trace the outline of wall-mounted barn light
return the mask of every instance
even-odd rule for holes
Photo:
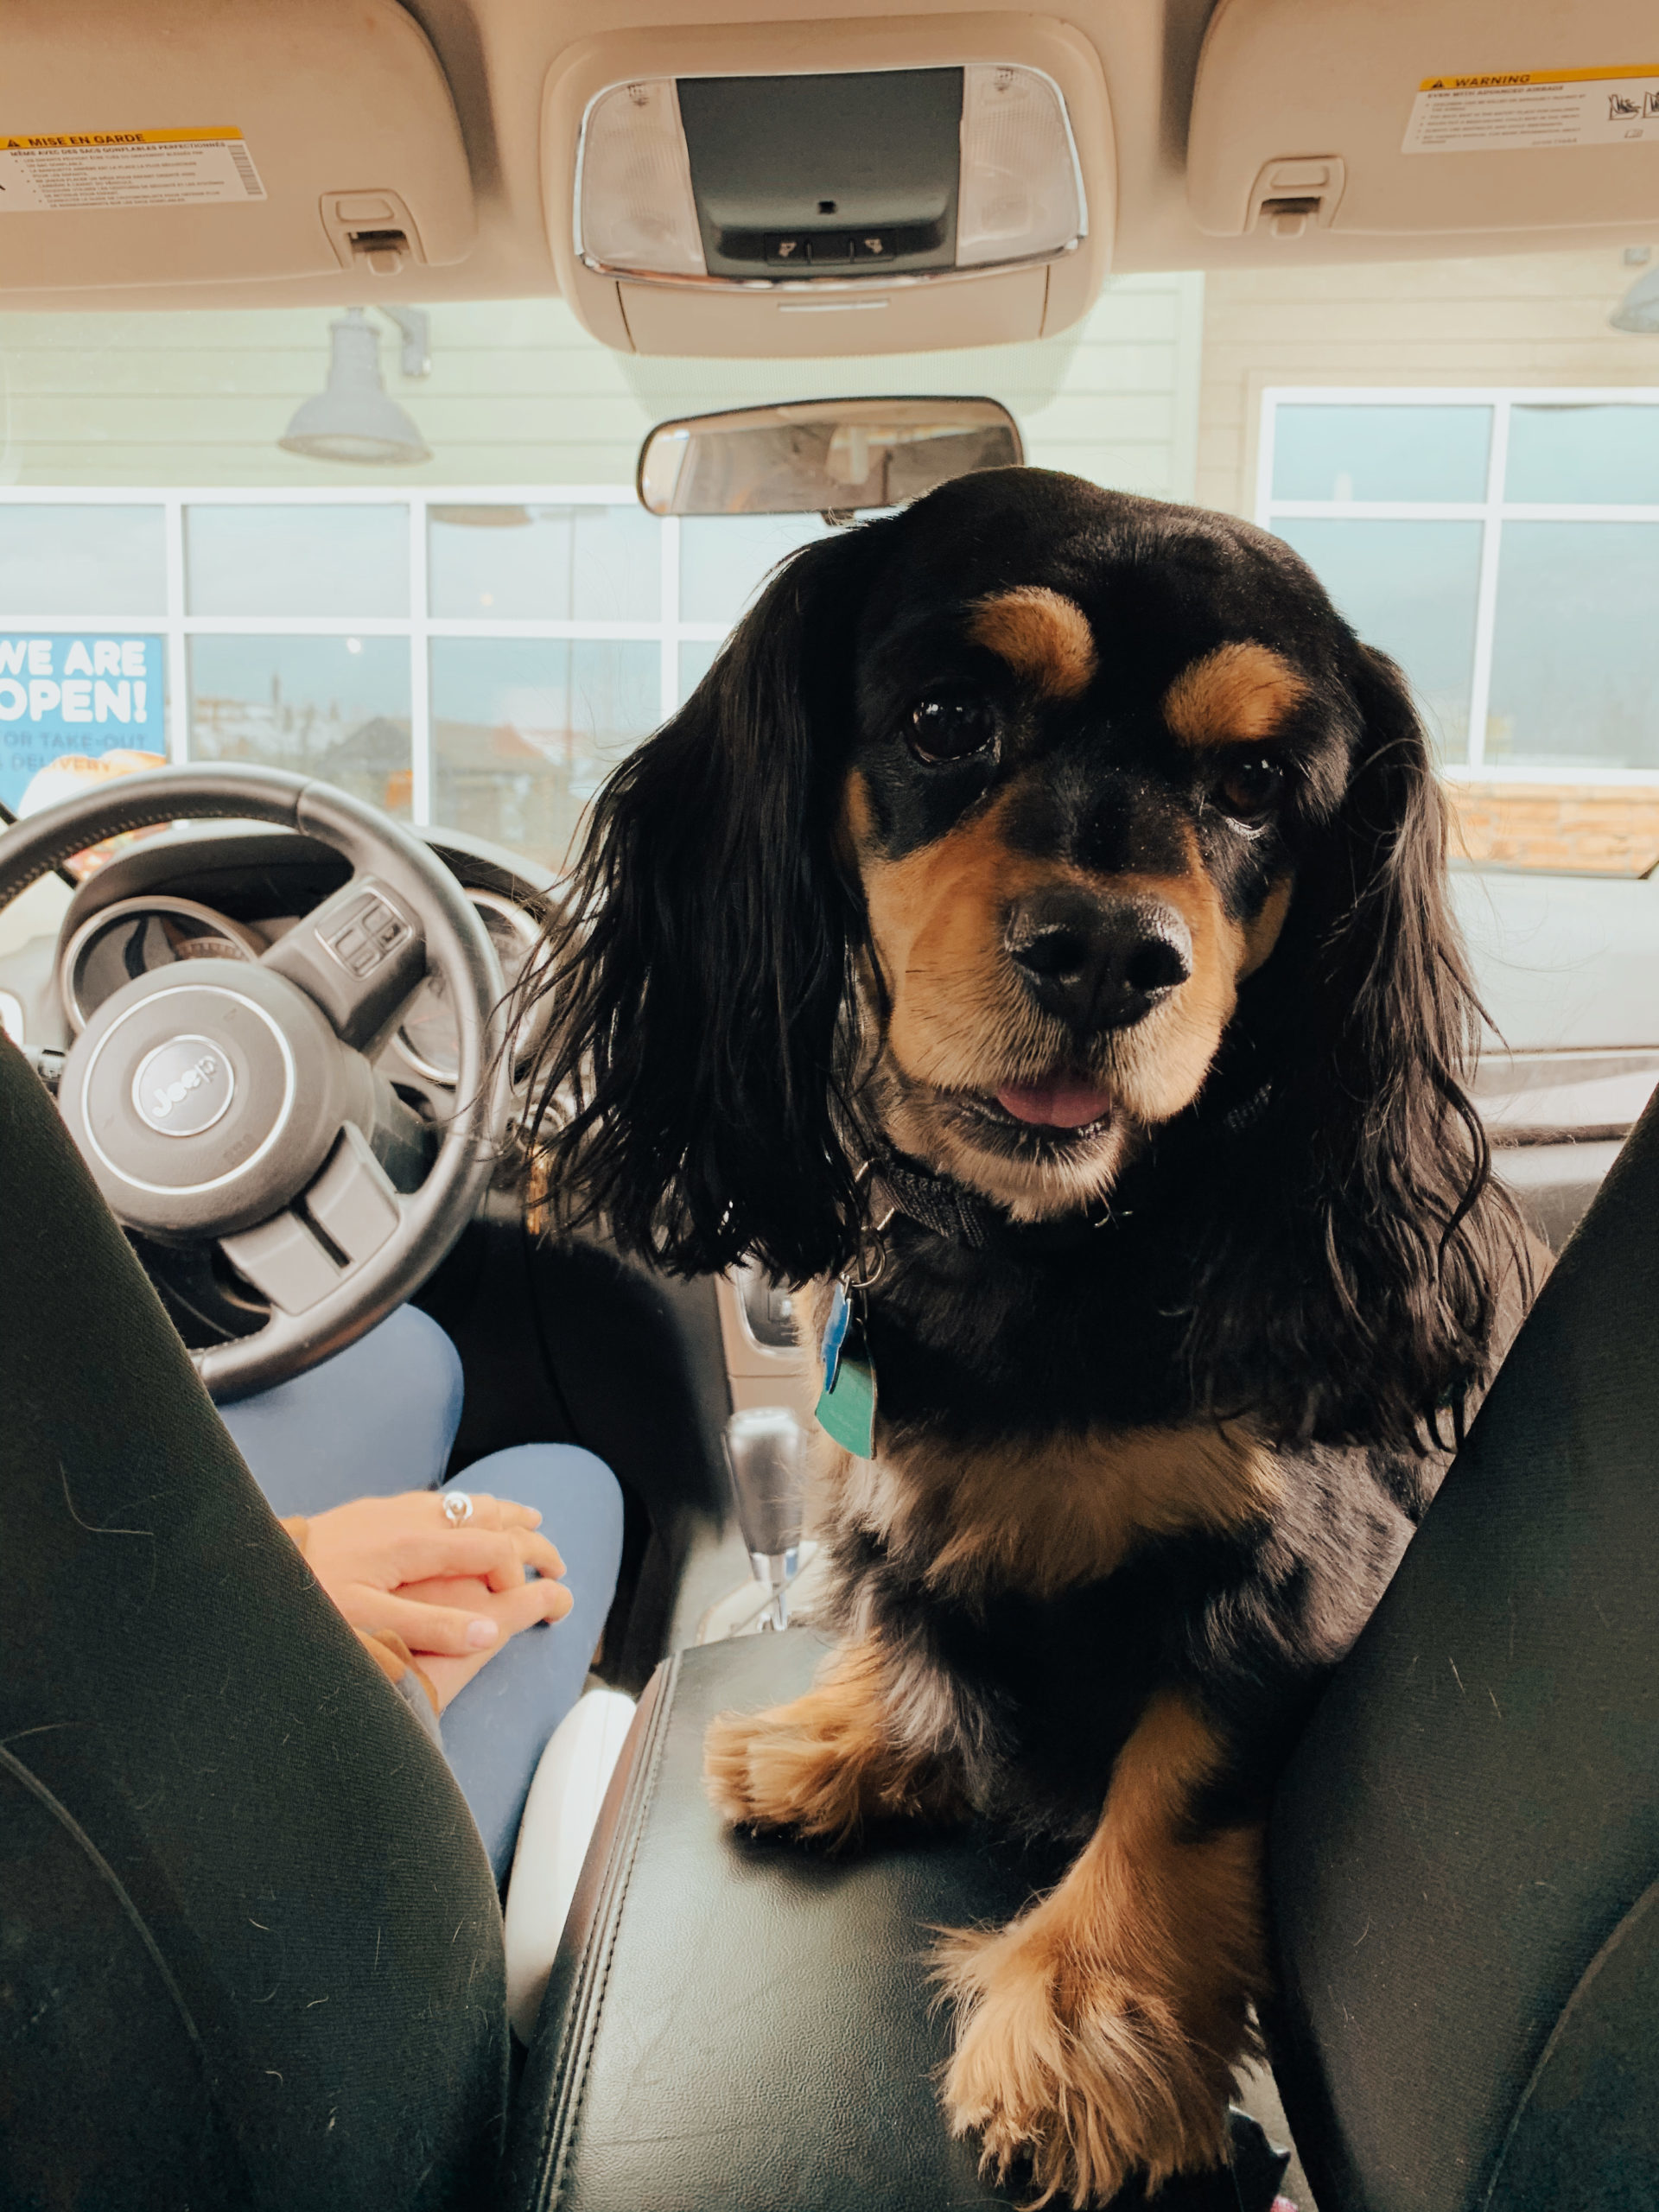
[[[362,308],[353,308],[331,324],[331,359],[324,391],[300,404],[278,443],[283,449],[308,458],[372,466],[414,465],[431,459],[431,453],[410,415],[386,393],[380,366],[378,332]],[[382,308],[403,336],[401,367],[406,377],[423,377],[430,372],[426,311],[416,308]]]

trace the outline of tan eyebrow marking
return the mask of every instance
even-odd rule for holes
[[[1277,652],[1255,642],[1236,642],[1219,646],[1184,671],[1169,687],[1162,705],[1166,725],[1182,742],[1193,747],[1259,742],[1274,735],[1308,690],[1306,681]]]
[[[1265,965],[1275,947],[1292,901],[1294,880],[1286,874],[1273,884],[1256,918],[1245,925],[1242,933],[1243,957],[1236,974],[1240,982]]]
[[[1032,681],[1042,696],[1052,698],[1073,698],[1085,690],[1096,671],[1097,657],[1093,634],[1086,615],[1074,601],[1044,587],[1023,587],[988,597],[976,607],[969,632],[975,640],[1005,660],[1016,673]]]

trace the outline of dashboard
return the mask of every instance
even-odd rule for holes
[[[64,946],[59,966],[60,995],[72,1033],[78,1034],[100,1003],[137,976],[177,963],[208,957],[255,962],[299,916],[270,917],[262,925],[241,925],[203,903],[162,892],[118,900],[82,921]],[[393,1040],[404,1060],[429,1082],[452,1088],[459,1066],[457,1032],[446,981],[434,969],[409,1007]],[[537,943],[537,923],[527,908],[498,893],[471,887],[469,896],[495,946],[507,988],[515,988]]]

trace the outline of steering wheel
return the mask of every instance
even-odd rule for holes
[[[99,1006],[63,1061],[60,1109],[106,1201],[124,1225],[167,1243],[212,1243],[270,1304],[270,1319],[254,1333],[192,1354],[213,1398],[227,1402],[292,1376],[353,1341],[420,1287],[473,1217],[498,1158],[509,1103],[501,969],[488,935],[455,879],[426,846],[377,810],[326,784],[273,769],[230,766],[162,769],[95,786],[0,835],[0,908],[68,857],[120,833],[190,818],[251,819],[300,830],[331,846],[352,864],[352,879],[251,963],[203,957],[135,977]],[[410,1191],[427,1134],[366,1057],[392,1029],[431,963],[445,980],[459,1034],[455,1103],[423,1180]]]

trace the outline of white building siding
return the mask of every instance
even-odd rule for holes
[[[823,394],[899,391],[987,393],[1005,402],[1020,422],[1032,461],[1156,496],[1192,497],[1196,450],[1204,280],[1195,276],[1138,276],[1112,283],[1083,325],[1048,342],[945,353],[800,362],[643,359],[613,353],[587,336],[560,302],[458,303],[433,309],[430,377],[404,379],[389,327],[381,345],[387,388],[419,424],[434,459],[412,470],[371,470],[314,462],[282,453],[276,443],[296,406],[322,387],[329,359],[327,310],[0,317],[0,481],[38,486],[365,486],[370,483],[613,485],[631,480],[639,444],[652,423],[671,413]]]

